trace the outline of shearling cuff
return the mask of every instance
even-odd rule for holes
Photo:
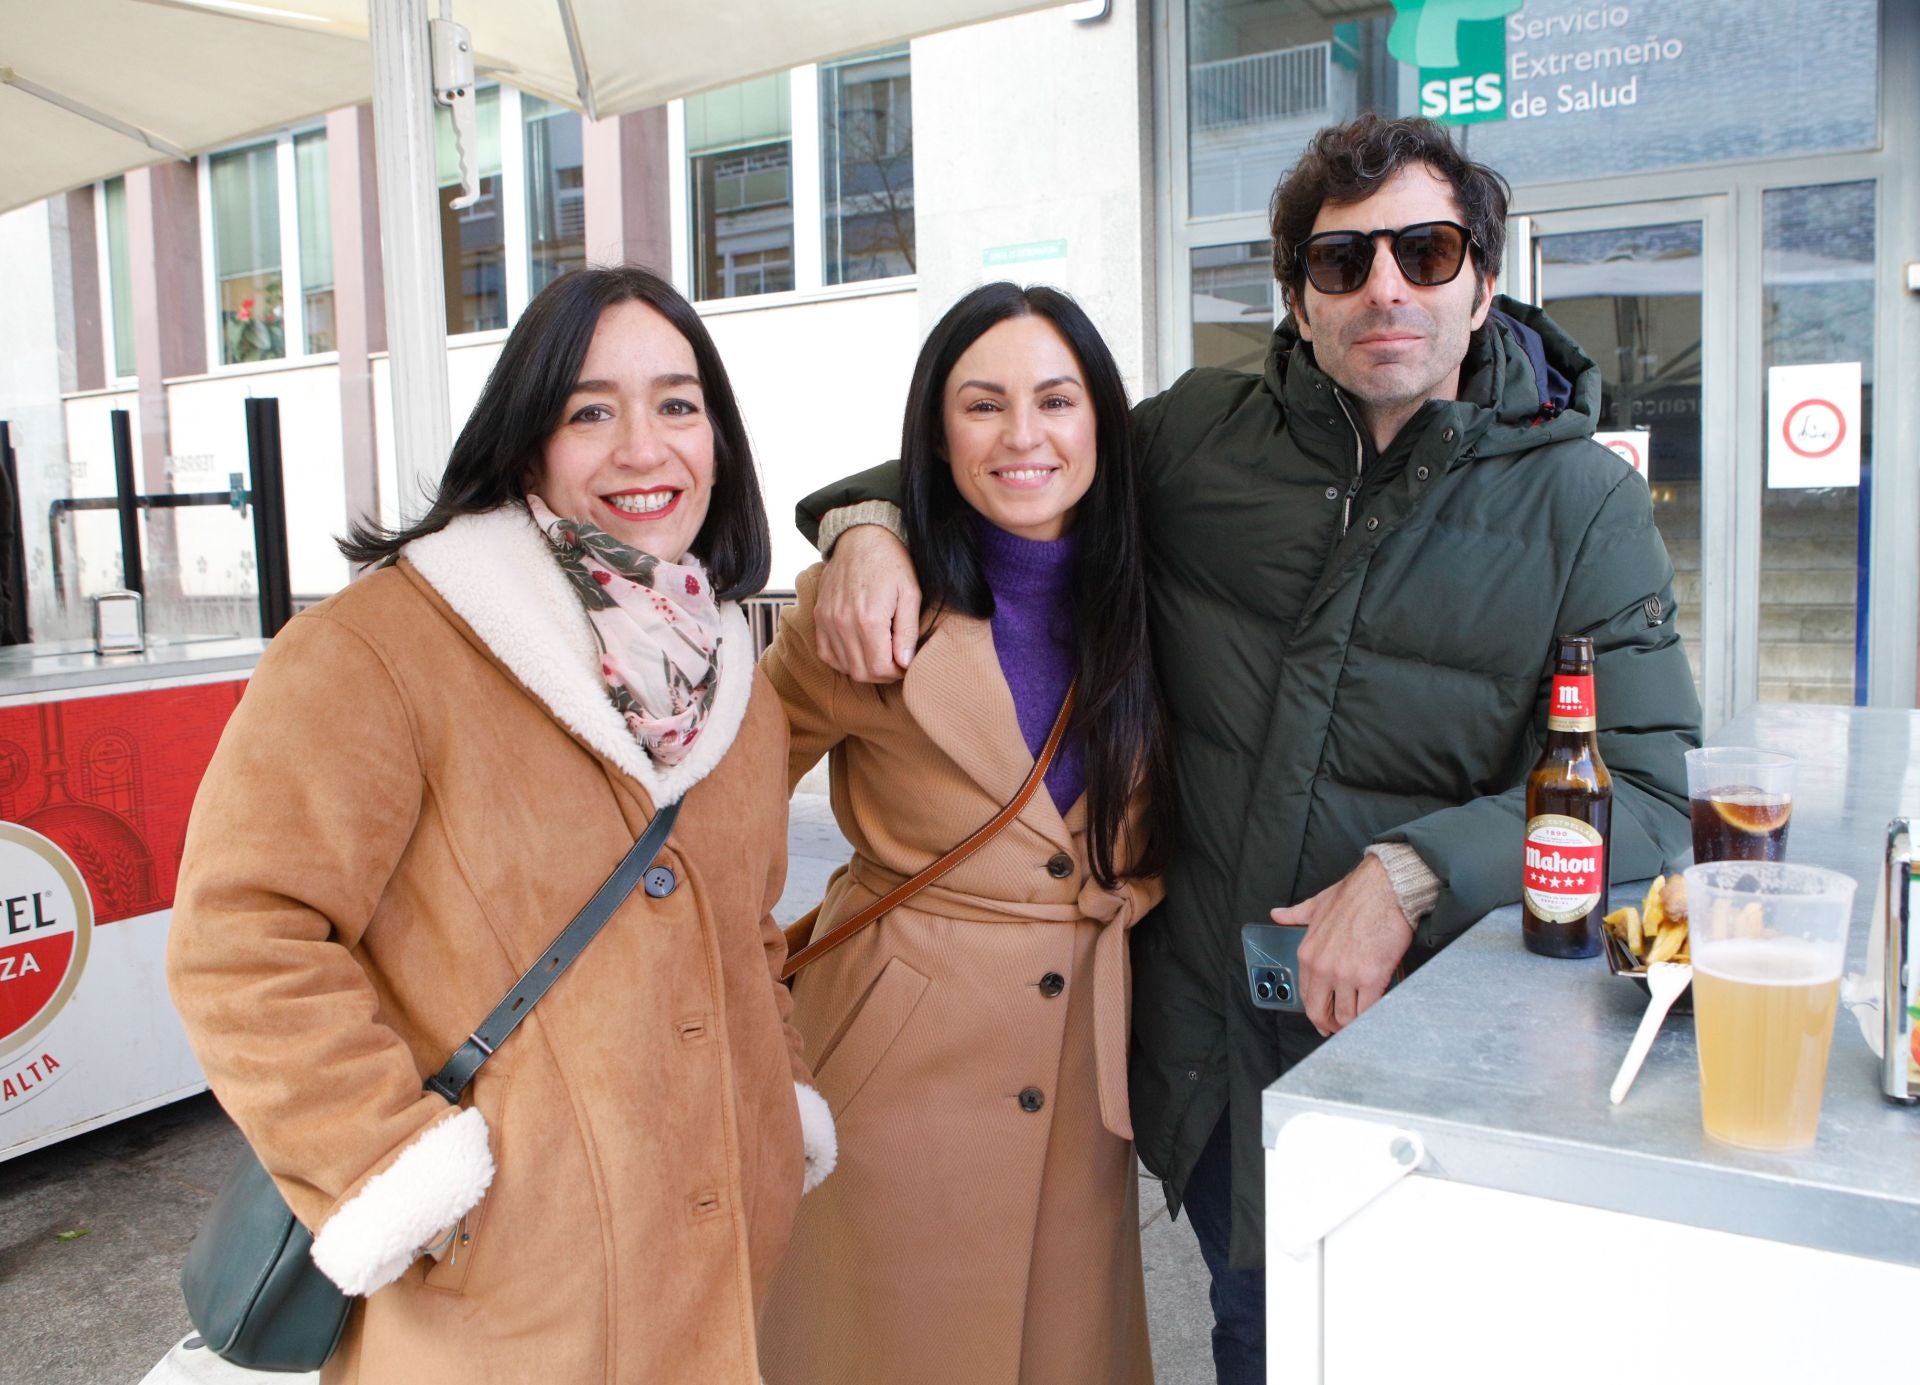
[[[802,1128],[805,1165],[803,1180],[803,1194],[813,1191],[833,1170],[837,1161],[837,1136],[830,1108],[822,1095],[812,1087],[795,1081],[794,1086]]]
[[[1417,928],[1421,918],[1433,909],[1442,885],[1438,876],[1430,869],[1414,847],[1403,842],[1368,845],[1363,854],[1376,857],[1385,868],[1397,900],[1410,925]]]
[[[495,1174],[485,1119],[477,1109],[470,1108],[429,1128],[320,1227],[310,1250],[316,1266],[345,1293],[357,1296],[369,1295],[401,1276],[429,1242],[478,1204]]]
[[[906,537],[901,509],[896,505],[886,500],[870,500],[836,508],[828,512],[819,522],[816,546],[822,557],[829,557],[839,538],[852,528],[866,524],[877,525],[886,529],[905,545]]]

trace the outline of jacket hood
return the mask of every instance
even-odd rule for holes
[[[1596,427],[1601,403],[1601,372],[1574,340],[1538,307],[1495,295],[1486,323],[1472,334],[1463,364],[1458,399],[1431,402],[1417,419],[1427,423],[1444,414],[1479,456],[1505,455],[1564,440],[1590,436]],[[1291,410],[1315,387],[1331,385],[1315,360],[1311,344],[1300,337],[1294,316],[1290,313],[1273,333],[1265,370],[1267,387]]]

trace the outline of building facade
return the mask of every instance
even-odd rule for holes
[[[1713,725],[1755,699],[1914,705],[1920,601],[1920,392],[1896,387],[1920,361],[1920,147],[1897,135],[1920,127],[1920,6],[1878,0],[1098,0],[1033,13],[804,68],[598,124],[501,85],[478,96],[480,198],[461,210],[450,131],[442,131],[442,237],[456,429],[530,295],[571,265],[631,259],[666,269],[706,317],[742,400],[774,523],[776,588],[811,561],[785,516],[808,489],[892,453],[918,341],[958,294],[990,278],[1055,283],[1077,294],[1108,337],[1132,391],[1150,393],[1193,364],[1258,369],[1278,313],[1266,219],[1271,188],[1317,127],[1364,112],[1434,115],[1515,186],[1502,291],[1546,306],[1602,366],[1606,440],[1643,470],[1680,577],[1681,620]],[[396,516],[371,115],[362,107],[179,164],[155,166],[0,218],[0,408],[19,450],[36,636],[56,637],[84,626],[85,595],[118,582],[113,516],[58,502],[113,493],[110,414],[128,410],[144,489],[224,493],[247,468],[241,400],[271,393],[282,407],[294,590],[318,596],[349,580],[330,539],[355,515]],[[151,512],[148,547],[157,628],[247,627],[251,530],[229,506]]]

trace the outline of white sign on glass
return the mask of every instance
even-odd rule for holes
[[[1595,431],[1594,440],[1623,458],[1644,480],[1648,478],[1648,460],[1650,452],[1651,431],[1646,428],[1621,431]]]
[[[1858,487],[1860,479],[1861,363],[1838,363],[1772,367],[1768,374],[1767,487],[1777,489]]]

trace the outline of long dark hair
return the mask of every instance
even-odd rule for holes
[[[1127,829],[1127,805],[1136,790],[1144,788],[1148,804],[1140,839],[1128,842],[1129,876],[1158,874],[1170,843],[1176,797],[1164,717],[1150,660],[1131,421],[1125,389],[1114,360],[1093,323],[1071,297],[1053,288],[998,282],[973,290],[953,306],[935,327],[920,352],[910,387],[900,450],[905,529],[925,604],[936,622],[944,610],[985,618],[995,609],[979,556],[975,514],[954,483],[946,449],[943,417],[946,382],[962,354],[990,328],[1014,317],[1039,316],[1057,329],[1080,363],[1096,418],[1097,460],[1093,481],[1075,511],[1076,541],[1070,587],[1079,693],[1069,733],[1081,740],[1086,770],[1090,868],[1103,888],[1115,885],[1117,849]]]
[[[337,545],[351,562],[374,565],[394,558],[409,541],[438,531],[459,515],[483,512],[523,497],[541,464],[547,442],[559,426],[604,309],[634,300],[656,309],[687,340],[693,351],[714,438],[714,477],[708,513],[690,548],[706,565],[718,597],[731,600],[758,592],[766,583],[772,558],[769,528],[746,431],[720,357],[698,314],[667,281],[640,265],[575,269],[556,278],[533,299],[508,337],[484,389],[452,449],[428,511],[413,524],[391,531],[370,520],[358,520]]]

